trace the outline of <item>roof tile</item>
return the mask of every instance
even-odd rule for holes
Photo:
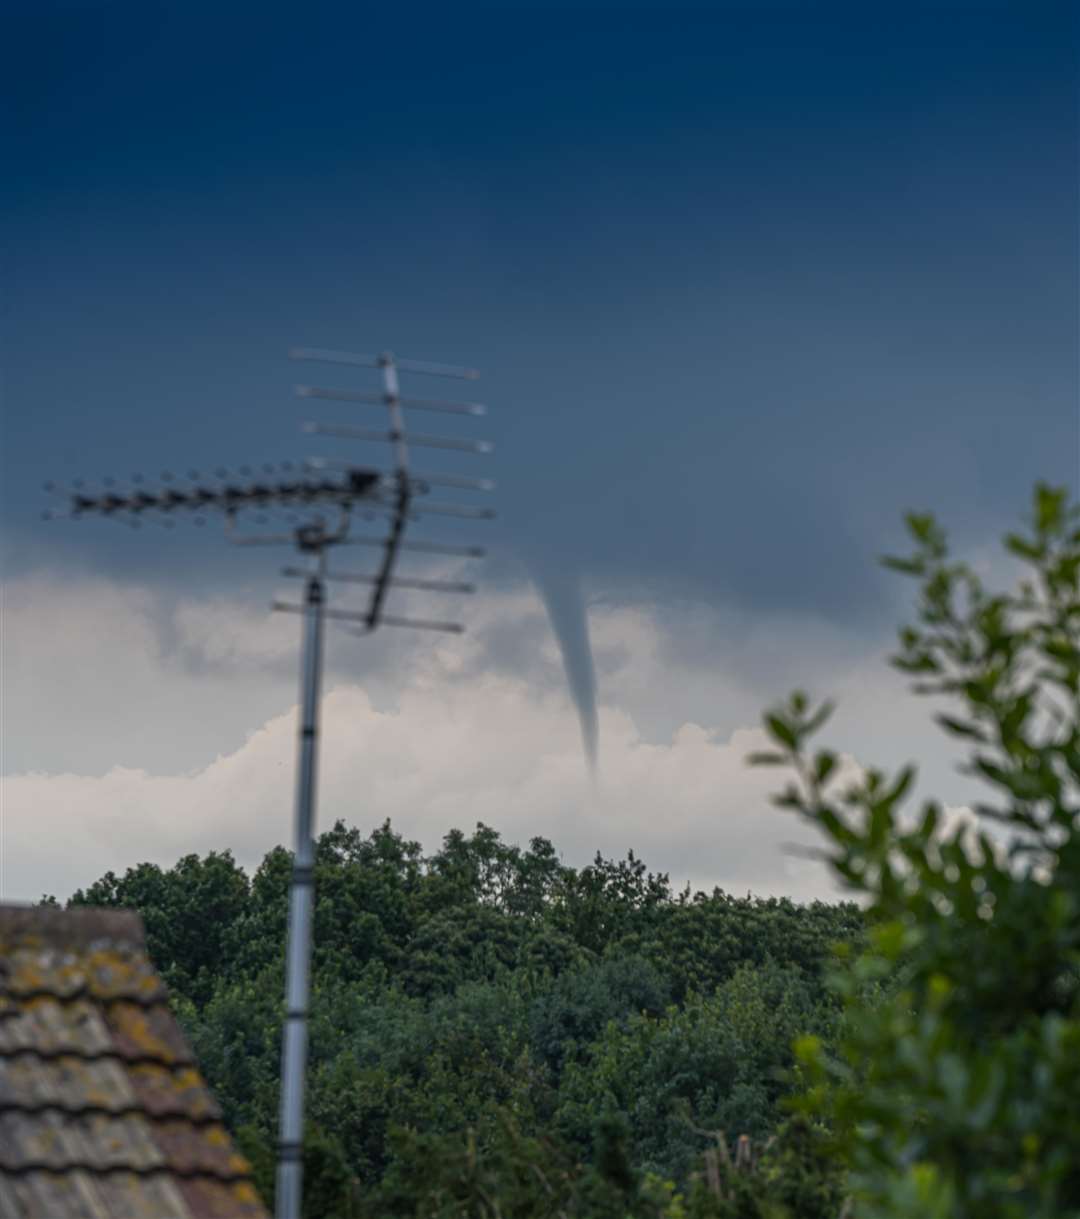
[[[166,989],[143,952],[129,945],[100,941],[92,949],[79,953],[53,946],[33,947],[17,947],[4,954],[4,968],[0,973],[0,989],[6,996],[18,997],[44,993],[66,999],[87,991],[95,998],[105,1000],[124,998],[144,1002],[160,1001],[166,999]]]
[[[62,1174],[39,1171],[8,1178],[0,1177],[0,1219],[152,1219],[192,1219],[192,1211],[177,1183],[162,1173],[146,1177],[119,1172],[103,1176],[81,1171]],[[265,1212],[257,1209],[252,1215],[264,1219]],[[238,1218],[242,1212],[233,1211]]]
[[[94,1177],[86,1173],[57,1174],[44,1172],[31,1172],[24,1175],[9,1177],[0,1176],[0,1219],[79,1219],[113,1219],[97,1194]]]
[[[221,1119],[220,1109],[196,1069],[190,1066],[182,1066],[172,1069],[154,1064],[133,1064],[128,1070],[128,1077],[142,1108],[152,1116],[159,1117],[183,1115],[196,1122]]]
[[[0,1109],[36,1109],[47,1106],[64,1111],[75,1112],[91,1109],[118,1112],[135,1108],[138,1103],[137,1092],[128,1074],[116,1059],[87,1059],[71,1055],[45,1061],[29,1053],[9,1058],[0,1058]]]
[[[120,1057],[133,1061],[153,1060],[168,1066],[193,1063],[193,1055],[169,1010],[163,1005],[147,1008],[127,1000],[110,1003],[105,1010],[107,1023],[115,1050]]]
[[[166,1165],[166,1156],[154,1139],[150,1123],[141,1115],[114,1116],[100,1113],[73,1115],[51,1110],[35,1113],[11,1110],[0,1114],[0,1169],[23,1170],[29,1166],[56,1171],[78,1168],[105,1172],[125,1168],[140,1172]]]
[[[0,1017],[0,1056],[7,1056],[31,1049],[43,1057],[70,1054],[93,1056],[113,1051],[113,1042],[99,1006],[90,999],[78,999],[65,1003],[53,998],[39,997],[22,1001],[14,1012],[10,1010]]]
[[[178,1181],[178,1187],[188,1204],[192,1219],[265,1219],[266,1213],[250,1181],[237,1181],[228,1184],[204,1178]]]
[[[187,1121],[164,1120],[154,1124],[155,1139],[170,1168],[180,1175],[187,1176],[198,1174],[219,1177],[227,1180],[250,1174],[250,1164],[234,1150],[225,1128],[219,1123],[196,1129]]]
[[[116,1173],[98,1178],[96,1185],[97,1194],[105,1206],[110,1219],[179,1219],[192,1219],[190,1207],[185,1198],[181,1183],[166,1174],[154,1174],[145,1178],[130,1174]],[[265,1219],[265,1211],[260,1208],[254,1213],[259,1219]]]

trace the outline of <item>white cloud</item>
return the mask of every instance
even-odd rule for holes
[[[843,662],[843,639],[826,624],[731,624],[699,607],[682,613],[599,605],[590,614],[600,680],[600,773],[595,786],[589,781],[558,655],[531,591],[520,589],[482,595],[470,608],[470,635],[459,638],[382,634],[364,641],[330,634],[318,819],[324,828],[339,817],[367,829],[390,817],[398,829],[433,848],[445,832],[484,821],[520,843],[537,834],[551,839],[569,863],[584,864],[597,850],[620,857],[631,847],[651,868],[670,872],[674,882],[808,898],[831,891],[822,868],[786,854],[785,843],[809,844],[810,831],[767,799],[784,780],[777,770],[748,770],[744,755],[767,744],[755,725],[763,705],[795,684],[831,675],[832,689],[850,702],[831,737],[861,758],[890,764],[926,740],[925,711],[898,697],[904,685],[865,651]],[[59,894],[147,858],[167,865],[186,852],[230,848],[248,866],[274,844],[291,841],[298,622],[248,603],[212,598],[171,603],[147,589],[39,575],[8,588],[5,621],[6,755],[2,829],[4,897],[9,900]],[[755,676],[745,639],[768,652],[765,676]],[[801,642],[818,642],[796,662]]]
[[[198,601],[184,600],[177,605],[172,616],[178,644],[209,667],[235,669],[291,663],[296,645],[296,620],[281,614],[270,613],[256,603],[241,603],[221,597]]]
[[[625,713],[604,712],[605,764],[595,788],[584,773],[576,724],[560,697],[536,697],[523,682],[502,676],[463,686],[407,690],[397,711],[377,710],[360,686],[340,684],[325,697],[319,818],[324,827],[339,817],[370,828],[389,816],[399,830],[433,847],[447,830],[484,821],[518,842],[537,834],[550,837],[570,861],[583,863],[597,850],[621,856],[630,846],[653,867],[672,871],[674,880],[808,896],[826,891],[821,876],[786,869],[782,843],[807,840],[806,832],[767,804],[773,776],[745,769],[745,753],[764,744],[759,731],[741,731],[717,742],[699,725],[685,724],[666,745],[644,744]],[[296,709],[267,721],[241,748],[190,774],[165,776],[117,767],[100,776],[31,773],[4,779],[5,897],[31,898],[47,890],[65,893],[105,872],[147,859],[169,864],[183,853],[228,847],[247,865],[290,836]]]

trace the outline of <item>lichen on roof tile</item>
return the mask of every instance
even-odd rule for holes
[[[196,1122],[221,1119],[221,1112],[200,1074],[193,1066],[167,1067],[152,1063],[136,1063],[128,1067],[128,1077],[142,1107],[150,1114],[161,1117],[182,1115]]]
[[[0,975],[0,991],[9,997],[49,994],[63,999],[86,992],[98,999],[128,998],[148,1002],[166,999],[166,990],[142,951],[130,945],[118,944],[77,952],[63,951],[51,946],[35,948],[17,946],[4,957],[6,968]]]
[[[227,1180],[250,1174],[250,1166],[245,1158],[236,1152],[224,1127],[219,1124],[197,1127],[186,1121],[161,1120],[155,1123],[154,1132],[157,1144],[161,1149],[170,1168],[183,1176],[198,1175],[212,1176]]]
[[[88,986],[95,997],[105,1000],[124,997],[147,1002],[166,999],[166,989],[144,953],[124,946],[90,952],[84,960]]]
[[[116,1051],[121,1057],[135,1061],[153,1060],[169,1066],[194,1062],[191,1051],[171,1014],[164,1005],[148,1007],[124,1000],[109,1003],[105,1009],[106,1020]]]
[[[265,1219],[266,1213],[253,1186],[246,1180],[226,1184],[205,1177],[178,1181],[178,1186],[189,1206],[192,1219]]]
[[[43,993],[66,997],[76,994],[86,985],[81,955],[48,946],[33,947],[17,946],[5,956],[6,968],[0,976],[0,987],[5,993],[16,996]]]

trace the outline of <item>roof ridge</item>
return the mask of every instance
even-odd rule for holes
[[[68,950],[85,947],[97,941],[124,943],[141,950],[145,950],[145,931],[142,918],[137,911],[118,907],[76,907],[65,909],[57,907],[14,904],[0,904],[0,941],[20,943],[35,947],[54,947]]]

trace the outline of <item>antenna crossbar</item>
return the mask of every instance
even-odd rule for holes
[[[476,585],[468,582],[436,580],[421,578],[395,576],[390,579],[392,586],[413,590],[463,594],[472,594],[476,592]],[[324,576],[325,580],[368,585],[377,584],[378,576],[374,574],[359,573],[326,572]],[[305,578],[309,573],[303,568],[287,567],[282,569],[282,575],[291,578]]]
[[[448,503],[431,503],[423,501],[410,508],[410,515],[417,518],[427,515],[440,515],[464,519],[483,520],[489,520],[496,519],[495,509]]]
[[[366,367],[385,367],[391,364],[404,371],[424,375],[443,376],[471,380],[477,380],[480,375],[476,369],[433,362],[399,358],[387,353],[373,355],[310,347],[293,347],[289,353],[290,359]]]
[[[410,445],[484,454],[492,452],[494,447],[491,442],[466,440],[450,437],[405,433],[397,428],[385,432],[374,429],[359,428],[348,425],[324,424],[312,421],[303,425],[304,431],[309,433],[344,438],[398,444],[405,438]]]
[[[478,546],[419,541],[399,541],[398,550],[430,554],[481,559],[486,556],[486,549]],[[359,536],[351,535],[343,541],[343,545],[356,545],[382,548],[386,546],[388,539],[380,537]]]
[[[449,488],[490,492],[496,490],[496,484],[493,480],[459,476],[454,474],[422,473],[411,472],[409,476],[411,488],[422,495],[432,486],[440,486]],[[318,458],[308,458],[304,465],[311,470],[345,470],[353,468],[347,463],[336,459]]]
[[[464,632],[464,628],[461,624],[431,620],[409,619],[388,615],[381,615],[377,625],[384,625],[433,630],[459,634]],[[369,625],[369,616],[363,613],[344,611],[327,608],[323,611],[326,617],[337,621],[359,623],[365,628],[362,633],[370,633],[374,628]],[[273,611],[301,614],[306,612],[306,606],[274,601],[271,607]]]
[[[349,402],[370,405],[390,405],[389,399],[385,393],[366,391],[355,391],[305,385],[297,385],[295,389],[298,397]],[[483,404],[401,396],[397,400],[402,407],[441,413],[474,416],[486,416],[486,408]]]
[[[110,490],[100,494],[90,494],[78,489],[67,492],[70,517],[96,514],[106,516],[189,510],[217,510],[230,514],[246,507],[287,506],[329,502],[346,505],[374,495],[382,477],[377,471],[349,467],[341,479],[302,479],[273,482],[252,482],[220,486],[202,485],[184,489],[169,486],[154,490],[140,488],[124,494]]]

